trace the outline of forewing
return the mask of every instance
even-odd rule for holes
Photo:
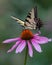
[[[28,14],[26,19],[25,20],[26,27],[32,27],[32,30],[34,28],[35,30],[36,26],[36,23],[35,18],[37,18],[37,7],[33,8],[32,9]],[[34,27],[33,28],[33,26],[34,26]]]

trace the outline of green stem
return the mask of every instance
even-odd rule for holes
[[[28,46],[26,46],[26,50],[25,54],[24,65],[26,65],[27,59],[28,50]]]

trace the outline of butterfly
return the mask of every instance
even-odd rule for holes
[[[26,29],[36,29],[40,30],[40,28],[41,28],[43,24],[41,20],[40,19],[39,17],[38,19],[37,12],[37,7],[33,8],[32,9],[28,14],[25,20],[26,21],[23,21],[19,19],[12,16],[10,16],[14,19],[21,25]]]

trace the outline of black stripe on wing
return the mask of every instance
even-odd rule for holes
[[[34,18],[37,18],[37,6],[35,6],[34,11]]]
[[[30,12],[27,14],[31,16],[31,12]]]
[[[27,15],[27,18],[31,19],[31,16],[29,15]]]
[[[31,12],[29,12],[27,16],[27,18],[31,19]]]
[[[26,19],[24,20],[27,22],[30,24],[31,24],[29,20],[31,19],[31,12],[29,12]]]
[[[25,19],[25,21],[29,23],[30,24],[31,24],[28,19]]]

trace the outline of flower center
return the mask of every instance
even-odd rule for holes
[[[26,29],[24,30],[23,30],[21,34],[21,38],[24,40],[31,40],[29,39],[33,38],[33,34],[30,30]]]

